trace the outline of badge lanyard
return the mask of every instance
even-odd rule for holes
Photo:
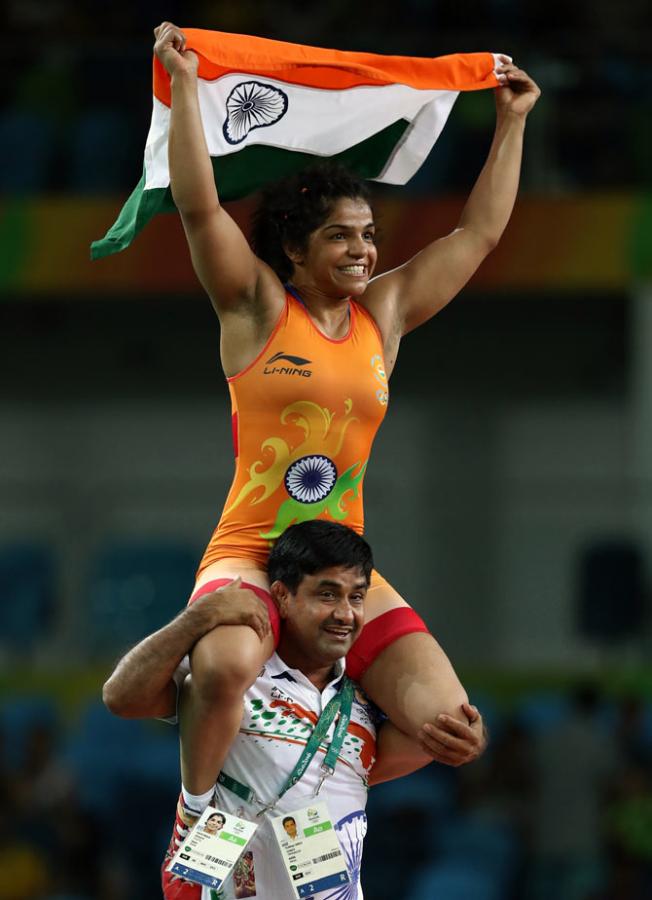
[[[333,736],[321,767],[321,777],[315,795],[319,793],[325,779],[334,773],[337,759],[345,738],[350,720],[354,693],[353,682],[345,675],[339,692],[329,702],[322,712],[316,725],[293,770],[288,777],[275,800],[265,805],[258,815],[262,815],[266,811],[273,808],[281,797],[301,779],[318,750],[330,727],[339,712],[339,718]],[[247,802],[262,802],[257,798],[252,789],[222,772],[218,775],[218,783]]]

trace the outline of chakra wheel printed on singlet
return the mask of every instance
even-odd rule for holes
[[[358,886],[362,855],[363,841],[367,831],[367,823],[366,814],[362,809],[349,814],[339,821],[335,827],[349,873],[352,882],[340,885],[325,896],[324,900],[355,900],[358,896]]]
[[[288,96],[277,88],[255,81],[247,81],[239,84],[232,90],[226,102],[227,116],[223,126],[223,133],[229,144],[237,144],[243,141],[252,130],[272,125],[279,121],[286,113],[288,106]]]
[[[302,503],[316,503],[322,500],[330,494],[337,480],[337,470],[334,464],[328,457],[321,455],[309,455],[295,461],[288,469],[285,475],[284,481],[287,492],[295,500]]]

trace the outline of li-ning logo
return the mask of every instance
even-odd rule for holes
[[[265,363],[265,367],[262,374],[267,375],[277,374],[286,375],[297,375],[303,377],[311,377],[313,371],[301,367],[311,364],[310,360],[294,355],[286,354],[282,351],[275,354]],[[292,365],[287,366],[277,366],[273,364],[281,361],[286,361]]]

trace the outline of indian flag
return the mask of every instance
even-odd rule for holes
[[[303,168],[318,158],[336,159],[364,178],[392,184],[404,184],[417,172],[442,130],[459,91],[498,87],[496,55],[489,53],[458,54],[434,58],[411,58],[317,48],[249,36],[187,28],[187,48],[198,52],[198,87],[202,121],[221,201],[242,198],[270,181]],[[173,210],[167,149],[171,99],[170,78],[157,57],[153,61],[153,114],[145,149],[143,176],[104,239],[92,243],[91,258],[99,258],[125,249],[154,214]]]

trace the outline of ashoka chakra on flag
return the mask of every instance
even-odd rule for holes
[[[284,115],[288,107],[288,96],[280,90],[256,81],[248,81],[237,85],[231,92],[226,103],[227,114],[223,127],[224,136],[229,143],[237,144],[244,140],[253,129],[273,125]]]
[[[235,200],[261,188],[267,182],[303,169],[317,157],[338,160],[362,177],[392,184],[405,184],[419,169],[441,132],[459,91],[495,88],[499,83],[494,70],[499,63],[493,53],[456,54],[437,58],[419,58],[330,50],[247,36],[187,28],[187,48],[195,50],[199,56],[198,85],[201,115],[221,201]],[[156,213],[174,210],[168,166],[168,138],[171,98],[170,79],[159,60],[154,58],[152,121],[146,143],[143,176],[105,237],[92,245],[93,259],[123,250]]]

